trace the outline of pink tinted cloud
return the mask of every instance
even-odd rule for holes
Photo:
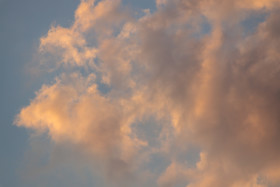
[[[191,1],[184,0],[168,1],[157,1],[158,9],[153,13],[148,13],[137,19],[118,1],[105,0],[100,2],[82,1],[75,14],[75,22],[68,28],[52,27],[46,36],[41,38],[41,51],[60,58],[58,65],[71,63],[72,70],[67,69],[51,85],[43,85],[29,105],[21,109],[16,119],[16,124],[40,132],[47,132],[53,142],[59,144],[63,142],[80,147],[82,152],[92,155],[92,159],[100,161],[110,174],[108,179],[114,181],[121,186],[123,181],[135,180],[132,186],[140,186],[144,184],[152,184],[160,186],[174,186],[179,183],[191,187],[220,187],[229,186],[233,187],[254,186],[259,187],[279,185],[279,175],[280,152],[278,148],[280,123],[279,113],[280,105],[279,94],[280,88],[278,81],[280,77],[279,52],[280,39],[278,22],[280,21],[279,2],[275,0],[261,1],[254,0],[236,1]],[[259,24],[254,32],[246,34],[242,24],[243,19],[264,11],[268,15],[264,22]],[[153,145],[138,132],[150,117],[154,118],[157,124],[149,124],[149,130],[158,124],[162,129],[154,138],[157,144]],[[151,156],[160,155],[170,163],[160,173],[153,173],[152,168],[147,167],[151,161]],[[189,163],[187,156],[189,147],[196,147],[200,152],[194,164]],[[211,26],[211,31],[196,37],[195,33],[202,29],[202,16]],[[85,76],[74,67],[78,66],[87,69]],[[106,93],[99,89],[101,83],[110,88]],[[180,155],[185,155],[184,162]],[[173,152],[176,147],[179,151]]]

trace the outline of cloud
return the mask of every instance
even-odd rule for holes
[[[280,152],[278,148],[280,123],[279,113],[280,105],[279,95],[280,87],[278,82],[280,78],[279,53],[280,37],[278,24],[280,20],[279,2],[275,0],[259,1],[255,0],[231,1],[188,1],[184,0],[166,1],[157,1],[157,11],[137,18],[119,1],[104,0],[99,2],[91,1],[82,1],[75,13],[75,19],[71,27],[52,26],[46,35],[41,38],[40,48],[41,52],[55,57],[56,66],[65,71],[51,84],[42,86],[28,106],[22,108],[15,121],[16,125],[32,129],[36,132],[47,132],[51,141],[55,143],[78,147],[81,152],[89,155],[103,167],[108,180],[112,186],[141,186],[145,185],[156,186],[173,186],[181,184],[191,187],[229,186],[233,187],[246,186],[264,187],[279,185]],[[256,30],[247,34],[241,22],[263,12],[267,14],[265,21],[257,25]],[[153,172],[152,157],[161,157],[162,167],[159,172]],[[196,161],[188,159],[193,147],[201,153],[196,156]],[[211,25],[211,30],[206,32],[202,26],[206,23]],[[159,131],[154,135],[147,133],[155,129]],[[147,130],[140,129],[146,125]],[[148,119],[154,119],[152,124]]]

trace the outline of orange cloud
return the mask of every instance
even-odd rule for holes
[[[156,1],[158,8],[154,13],[148,13],[140,18],[134,18],[120,1],[105,0],[100,2],[90,1],[82,1],[75,13],[75,22],[68,28],[52,27],[46,36],[41,38],[40,51],[55,57],[58,66],[64,63],[72,65],[61,67],[63,73],[57,77],[55,82],[49,85],[43,85],[29,105],[21,109],[16,119],[16,124],[40,132],[47,132],[53,142],[59,144],[63,142],[73,146],[78,146],[84,152],[102,163],[118,186],[125,185],[119,181],[134,180],[133,186],[174,186],[180,183],[190,187],[241,187],[245,186],[266,187],[279,185],[279,174],[280,152],[278,148],[279,137],[279,111],[280,107],[279,92],[280,69],[279,62],[280,30],[278,24],[280,20],[279,10],[280,6],[277,0],[259,1],[255,0],[231,1],[191,1],[182,0],[170,1]],[[245,19],[249,19],[265,11],[267,15],[254,31],[246,33],[242,24]],[[166,162],[160,171],[153,171],[152,157],[159,157]],[[194,146],[197,150],[196,158],[189,159]],[[211,26],[211,30],[206,32],[203,27],[206,21]]]

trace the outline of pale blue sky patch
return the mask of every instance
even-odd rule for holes
[[[261,13],[258,12],[256,13],[253,12],[251,16],[246,17],[241,23],[242,26],[244,30],[244,35],[246,36],[255,32],[256,32],[256,30],[260,24],[266,20],[268,16],[268,13],[265,12]]]

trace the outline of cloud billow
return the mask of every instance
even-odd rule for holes
[[[278,82],[280,78],[279,49],[280,44],[279,13],[280,4],[278,0],[247,0],[227,1],[157,0],[157,9],[153,12],[146,10],[144,16],[136,18],[133,12],[119,1],[107,0],[96,2],[92,0],[82,0],[75,13],[75,20],[69,28],[54,25],[40,40],[40,53],[51,55],[62,72],[51,85],[43,85],[29,105],[21,109],[15,120],[15,124],[40,132],[47,132],[51,141],[57,144],[66,144],[75,147],[95,161],[100,163],[104,177],[110,182],[108,186],[170,186],[183,185],[189,187],[244,187],[248,186],[264,187],[280,185],[280,152],[279,148],[280,136],[280,87]],[[263,22],[258,23],[254,31],[247,33],[248,28],[244,28],[243,21],[265,12],[266,16]],[[163,159],[157,163],[163,167],[157,173],[153,169],[155,163],[151,164],[153,156]],[[187,160],[195,148],[199,152],[194,160]],[[109,91],[105,93],[99,85],[107,85]],[[208,31],[204,31],[206,22],[212,28]],[[79,72],[75,67],[84,68],[87,73]]]

